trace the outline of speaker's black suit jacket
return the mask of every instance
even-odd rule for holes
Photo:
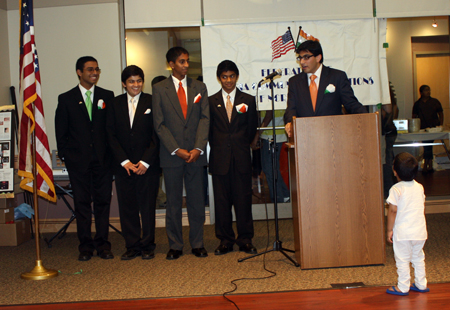
[[[366,109],[358,100],[355,96],[345,72],[327,67],[323,65],[319,86],[315,112],[313,109],[309,89],[307,74],[303,72],[289,79],[288,99],[286,112],[284,118],[285,123],[291,122],[293,116],[298,117],[323,116],[332,115],[342,115],[342,104],[349,113],[367,113]],[[325,93],[326,89],[332,84],[335,88],[334,92],[329,93]]]

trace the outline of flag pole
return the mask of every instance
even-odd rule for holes
[[[297,37],[295,44],[296,48],[299,46],[297,46],[299,38],[301,32],[302,26],[299,26],[299,29]]]
[[[291,37],[291,39],[296,49],[297,46],[296,43],[293,38],[291,30],[291,29],[289,26],[287,27]],[[298,42],[298,39],[297,40]]]
[[[32,133],[32,164],[33,186],[34,215],[35,225],[35,234],[36,256],[36,265],[30,272],[22,273],[20,278],[27,280],[43,280],[52,278],[58,276],[57,270],[47,269],[42,265],[40,249],[39,217],[38,197],[37,190],[37,183],[36,154],[36,126]],[[35,106],[33,103],[33,115],[35,115]]]

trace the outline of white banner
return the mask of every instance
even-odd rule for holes
[[[390,102],[386,62],[386,53],[383,47],[386,36],[386,19],[361,19],[356,20],[314,21],[283,23],[243,24],[209,26],[201,27],[202,58],[204,81],[208,87],[208,93],[211,95],[219,91],[221,86],[216,77],[217,66],[222,60],[229,59],[236,63],[240,71],[238,89],[253,95],[258,95],[259,109],[264,110],[271,109],[271,91],[269,83],[264,84],[257,90],[257,84],[262,78],[280,68],[283,75],[274,79],[274,96],[276,109],[286,109],[288,81],[292,76],[301,72],[294,50],[290,50],[284,55],[272,61],[272,42],[284,34],[289,26],[296,42],[299,25],[303,31],[319,40],[322,46],[324,59],[324,65],[345,71],[347,74],[356,96],[362,104],[367,105],[385,104]]]

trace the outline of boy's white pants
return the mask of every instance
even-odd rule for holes
[[[415,240],[395,241],[393,243],[394,255],[397,267],[398,279],[397,287],[404,293],[409,291],[410,287],[410,262],[414,269],[416,287],[420,289],[426,289],[427,285],[425,267],[423,247],[426,241],[427,240]]]

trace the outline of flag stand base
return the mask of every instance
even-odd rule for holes
[[[23,273],[21,274],[21,278],[27,280],[43,280],[52,278],[58,276],[58,271],[54,270],[48,269],[42,266],[42,261],[40,260],[36,260],[36,265],[31,272]]]

